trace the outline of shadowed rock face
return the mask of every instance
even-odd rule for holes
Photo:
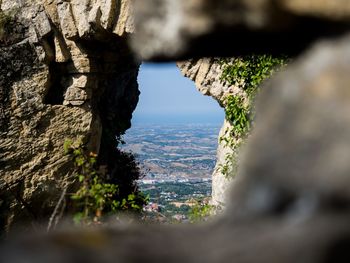
[[[258,101],[256,127],[246,147],[242,164],[230,197],[230,204],[225,214],[214,222],[205,225],[161,226],[129,225],[102,230],[67,230],[45,236],[29,237],[9,243],[0,252],[0,259],[15,262],[141,262],[314,262],[347,262],[350,258],[350,195],[348,189],[350,182],[350,93],[348,86],[350,79],[350,36],[341,39],[327,42],[320,42],[281,73],[267,83]]]
[[[117,143],[116,136],[122,134],[130,125],[131,115],[137,103],[139,93],[136,79],[139,65],[126,44],[132,25],[129,18],[128,2],[106,1],[12,1],[2,0],[0,4],[2,10],[0,16],[6,18],[0,41],[0,208],[0,233],[19,223],[45,221],[52,212],[64,187],[72,190],[73,178],[68,174],[72,164],[63,153],[63,145],[66,139],[81,139],[87,146],[90,151],[100,154],[100,164],[106,164],[112,177],[115,169],[113,158]]]
[[[177,1],[165,0],[152,0],[134,1],[135,17],[135,29],[137,33],[133,42],[133,47],[144,60],[174,60],[215,56],[232,56],[253,53],[286,54],[293,55],[298,53],[315,40],[321,37],[337,34],[348,29],[348,23],[350,19],[349,3],[345,0],[340,1],[320,0],[303,1],[283,0],[223,0],[219,1],[203,0],[181,0]]]

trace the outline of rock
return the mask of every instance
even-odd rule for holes
[[[65,38],[73,40],[77,38],[78,34],[78,31],[75,24],[74,19],[72,12],[72,8],[70,3],[68,2],[62,2],[57,5],[57,9],[58,15],[60,19],[60,25]]]
[[[65,94],[65,98],[63,104],[65,105],[67,105],[71,104],[75,106],[79,106],[85,103],[85,102],[88,98],[87,92],[82,89],[81,89],[73,86],[68,88]]]
[[[54,42],[55,58],[55,62],[60,63],[69,62],[67,61],[71,60],[71,54],[62,36],[56,35],[54,38]]]
[[[319,0],[303,1],[299,0],[295,1],[291,0],[280,0],[279,2],[283,8],[299,15],[313,15],[311,16],[326,18],[331,20],[348,21],[350,17],[350,6],[349,2],[344,0],[338,1],[325,0],[321,1]]]
[[[127,0],[120,0],[119,2],[120,8],[120,12],[118,17],[118,21],[115,26],[113,32],[118,35],[121,36],[126,33],[130,33],[134,32],[134,22],[133,11],[131,7],[131,1]]]
[[[52,31],[51,25],[49,20],[47,16],[43,10],[42,12],[38,13],[36,17],[34,18],[34,22],[37,32],[39,38],[44,38],[48,36]]]
[[[206,225],[166,226],[125,225],[104,230],[64,230],[46,235],[25,234],[25,238],[9,242],[0,248],[0,261],[19,262],[140,262],[312,262],[349,262],[349,213],[350,195],[348,190],[350,165],[350,93],[348,88],[350,65],[350,35],[342,39],[320,43],[293,63],[288,70],[267,83],[259,100],[255,130],[245,150],[238,174],[232,188],[225,214],[215,222]],[[106,167],[110,176],[115,176],[118,163],[114,158],[116,138],[130,126],[131,114],[136,105],[139,93],[136,80],[139,66],[127,45],[128,35],[134,25],[129,1],[71,1],[53,0],[19,1],[1,0],[1,9],[9,14],[16,9],[9,22],[11,26],[0,43],[0,218],[1,234],[26,223],[34,225],[39,221],[46,222],[64,188],[74,188],[73,179],[70,173],[72,164],[62,152],[65,139],[82,139],[90,150],[99,154],[99,162]],[[143,0],[136,3],[136,28],[138,34],[133,45],[145,59],[178,59],[189,56],[194,60],[180,64],[183,73],[195,81],[198,89],[204,94],[213,96],[222,105],[226,94],[244,95],[238,87],[229,87],[220,81],[221,68],[215,59],[195,59],[200,56],[243,54],[247,52],[299,52],[315,39],[330,34],[338,35],[348,28],[348,4],[343,1],[325,1],[251,0],[229,1],[188,0],[170,1]],[[216,177],[217,193],[228,185],[221,177]]]
[[[238,96],[247,101],[247,94],[240,86],[231,86],[221,79],[223,72],[223,66],[219,59],[204,58],[199,60],[193,59],[183,62],[178,62],[177,64],[184,76],[192,79],[195,83],[198,90],[204,95],[213,97],[218,103],[220,107],[224,108],[226,98],[230,95]],[[226,118],[218,136],[218,144],[216,164],[212,176],[212,204],[216,206],[224,206],[227,202],[227,191],[232,180],[235,176],[236,172],[236,167],[229,168],[227,172],[223,172],[223,167],[229,165],[234,165],[234,163],[227,163],[227,159],[237,155],[231,145],[229,145],[226,139],[231,138],[232,143],[235,145],[239,145],[242,141],[241,135],[234,139],[229,131],[232,130],[232,124]]]
[[[101,19],[101,25],[106,29],[111,29],[113,26],[116,18],[115,13],[117,13],[117,0],[102,0],[100,6],[101,4],[101,14],[102,12]]]
[[[100,154],[99,162],[104,165],[112,178],[116,177],[114,157],[116,137],[130,127],[131,114],[136,106],[139,92],[136,79],[139,66],[126,44],[128,36],[127,32],[119,32],[124,37],[119,37],[112,32],[115,27],[126,28],[118,24],[118,11],[114,1],[101,3],[93,1],[67,1],[55,0],[19,1],[1,0],[1,7],[12,20],[4,42],[0,42],[0,235],[26,223],[34,224],[48,220],[64,188],[74,190],[73,178],[70,172],[74,164],[64,155],[63,146],[66,139],[76,140],[80,139],[85,143],[90,151]],[[104,27],[103,35],[90,29],[88,19],[90,11],[96,7],[103,8],[101,22]]]
[[[76,26],[79,33],[79,37],[82,38],[89,36],[91,29],[88,19],[89,10],[91,7],[89,2],[91,2],[88,0],[74,0],[69,3],[72,9],[72,14],[75,19],[75,26]]]
[[[88,88],[96,88],[95,85],[89,83],[88,85],[88,80],[89,80],[87,76],[82,74],[81,75],[73,76],[73,85],[71,86],[83,89],[87,87]]]
[[[332,262],[348,262],[350,258],[349,246],[350,228],[349,214],[350,196],[348,189],[350,181],[350,92],[348,85],[350,78],[350,34],[344,38],[320,43],[294,62],[285,72],[280,73],[266,84],[258,101],[256,127],[246,147],[242,164],[230,197],[230,203],[224,215],[213,222],[201,225],[178,225],[168,226],[137,224],[113,226],[105,229],[76,230],[66,229],[47,235],[26,235],[20,239],[9,241],[0,248],[0,261],[21,262],[103,262],[214,262],[284,262],[288,263],[301,262],[315,263]]]
[[[346,0],[336,1],[311,0],[313,1],[273,0],[239,0],[235,1],[229,0],[214,1],[208,0],[183,0],[173,1],[146,0],[142,1],[134,1],[135,18],[135,29],[137,33],[132,44],[136,52],[145,60],[180,60],[192,58],[227,56],[232,56],[253,53],[283,54],[294,55],[300,52],[307,46],[318,38],[347,31],[350,11]],[[259,43],[258,47],[255,43]]]
[[[232,191],[232,207],[237,215],[242,213],[238,211],[249,211],[257,216],[272,213],[283,213],[287,210],[291,217],[308,217],[316,213],[343,214],[345,219],[350,199],[347,186],[350,182],[349,172],[350,168],[350,150],[348,140],[350,125],[349,115],[350,109],[349,105],[350,95],[348,87],[350,65],[348,61],[350,57],[349,47],[350,36],[349,35],[337,41],[321,42],[299,59],[283,73],[272,79],[268,85],[263,89],[257,105],[256,125],[247,148],[243,157],[242,168]]]

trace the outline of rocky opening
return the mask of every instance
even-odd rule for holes
[[[132,126],[126,133],[124,137],[125,144],[124,149],[129,150],[136,154],[137,158],[144,169],[146,176],[140,183],[146,194],[150,194],[152,206],[160,206],[163,215],[170,219],[174,216],[188,220],[188,214],[190,207],[203,199],[207,202],[211,194],[211,179],[216,160],[216,154],[219,130],[224,117],[219,105],[212,98],[204,96],[196,90],[193,82],[182,75],[178,67],[173,63],[159,65],[144,63],[140,68],[138,80],[140,92],[139,102],[133,115]]]

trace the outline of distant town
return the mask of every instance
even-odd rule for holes
[[[202,124],[190,124],[182,125],[179,124],[175,125],[137,125],[128,131],[124,138],[125,142],[124,150],[133,152],[136,156],[146,174],[145,180],[150,179],[154,179],[158,181],[163,179],[170,180],[197,178],[210,178],[216,161],[217,140],[220,127],[218,125]]]
[[[182,221],[187,219],[187,213],[197,200],[201,200],[211,195],[211,175],[215,165],[216,159],[217,139],[220,128],[218,125],[206,124],[187,124],[183,125],[178,124],[174,125],[136,125],[128,131],[124,138],[125,144],[122,149],[125,151],[130,151],[135,154],[145,176],[139,181],[140,189],[151,198],[149,206],[145,208],[148,211],[159,212],[166,217],[171,217]]]

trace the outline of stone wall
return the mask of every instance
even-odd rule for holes
[[[100,154],[99,161],[107,166],[110,176],[114,177],[113,154],[117,145],[116,137],[130,127],[131,114],[136,106],[139,92],[136,80],[139,65],[126,44],[129,33],[133,30],[128,1],[37,1],[12,1],[2,0],[1,5],[2,14],[11,18],[0,46],[0,200],[0,227],[8,227],[19,222],[45,222],[51,213],[64,187],[72,190],[73,177],[69,174],[72,164],[64,154],[63,145],[66,139],[82,140],[90,151]]]

